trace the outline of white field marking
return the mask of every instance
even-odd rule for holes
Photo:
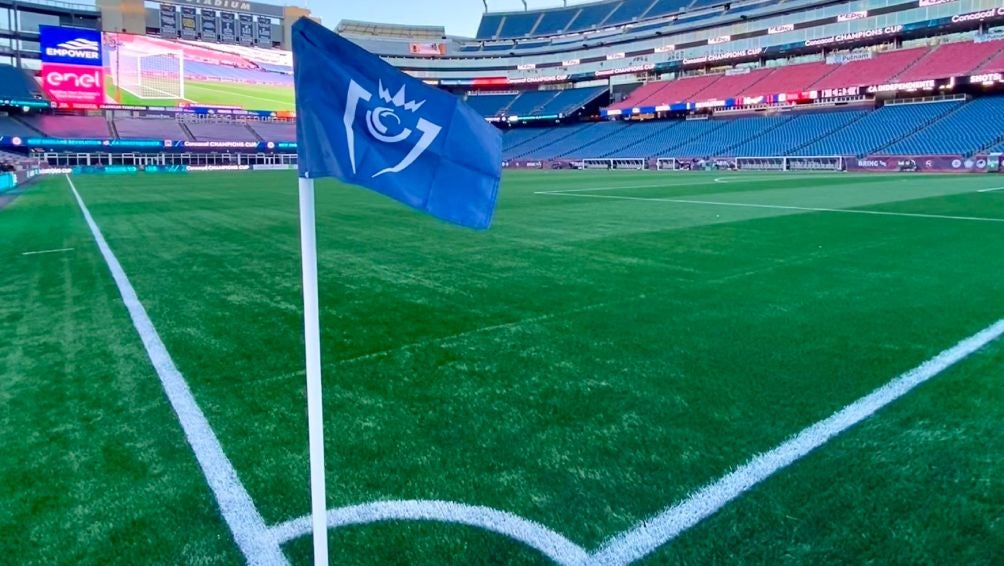
[[[67,176],[70,187],[98,247],[115,281],[135,328],[141,339],[188,440],[225,519],[248,563],[259,564],[288,564],[277,541],[273,539],[260,514],[239,478],[235,469],[225,454],[219,441],[193,396],[184,378],[178,370],[115,255],[109,247],[71,179]]]
[[[777,181],[783,180],[804,179],[806,176],[777,176],[749,177],[745,178],[737,176],[727,177],[718,177],[714,179],[714,183],[720,183],[725,184],[739,182]],[[814,174],[812,178],[837,178],[844,177],[847,173],[836,174],[819,172],[818,174]]]
[[[591,561],[598,564],[627,564],[641,558],[718,511],[725,505],[777,472],[798,460],[836,436],[871,416],[881,409],[974,353],[1004,334],[1004,319],[1000,319],[986,328],[962,341],[825,419],[803,430],[795,436],[770,451],[759,454],[740,467],[713,483],[705,486],[680,503],[667,508],[654,517],[643,521],[636,527],[611,539],[591,556]]]
[[[58,253],[62,253],[75,250],[71,247],[69,248],[64,248],[35,251],[25,252],[20,255],[24,256],[28,256],[45,254]]]
[[[978,190],[977,192],[982,193],[986,193],[1000,191],[1004,190],[1004,187],[996,187],[994,188],[990,188]]]
[[[1004,223],[1004,218],[975,217],[916,213],[908,213],[854,209],[848,209],[778,205],[685,199],[656,198],[583,194],[570,194],[566,192],[557,191],[546,193],[536,193],[551,196],[560,196],[623,200],[676,203],[685,204],[784,210],[857,214],[936,219]]]
[[[487,507],[432,500],[413,500],[374,502],[332,509],[327,512],[327,524],[330,529],[395,520],[434,521],[479,527],[521,541],[562,565],[625,565],[642,558],[702,521],[755,486],[908,393],[1004,335],[1004,318],[910,370],[830,416],[806,428],[772,450],[756,455],[746,463],[720,479],[696,491],[688,498],[610,539],[591,554],[552,529],[510,513]],[[309,533],[311,516],[307,515],[271,527],[272,538],[284,543]]]
[[[459,524],[476,527],[505,536],[523,543],[562,565],[578,565],[590,561],[588,552],[562,535],[540,524],[507,512],[483,506],[476,506],[453,502],[432,500],[399,500],[374,502],[332,509],[327,512],[327,524],[330,530],[353,525],[363,525],[377,522],[397,520],[426,521]],[[272,527],[272,537],[283,543],[311,533],[310,517],[304,516]]]

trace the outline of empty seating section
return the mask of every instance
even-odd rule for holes
[[[515,38],[528,36],[533,29],[540,17],[540,12],[531,12],[523,14],[510,14],[505,17],[499,37],[502,38]]]
[[[545,131],[539,135],[535,135],[525,143],[513,146],[507,150],[504,143],[503,150],[503,159],[513,159],[532,154],[540,154],[544,148],[567,137],[574,137],[592,124],[579,124],[567,127],[541,128]],[[548,153],[544,153],[548,158],[553,157],[553,154]]]
[[[619,25],[633,22],[639,20],[653,3],[653,0],[624,0],[614,11],[609,17],[605,23],[607,25]]]
[[[195,137],[197,141],[257,141],[256,137],[244,124],[228,122],[188,122],[186,124],[189,130]]]
[[[723,75],[705,75],[703,76],[688,77],[670,82],[666,89],[657,95],[662,99],[662,103],[672,103],[684,101],[690,101],[704,98],[704,91],[717,81],[723,77]]]
[[[585,31],[599,26],[607,17],[611,12],[613,7],[613,3],[602,3],[602,4],[583,5],[578,15],[570,27],[569,31]]]
[[[534,35],[543,35],[556,34],[564,32],[572,21],[572,19],[579,10],[579,7],[574,8],[553,10],[544,12],[539,23],[534,31]]]
[[[966,104],[922,130],[883,149],[878,153],[901,154],[969,154],[976,150],[991,146],[1004,138],[1004,98],[999,97],[977,99]]]
[[[26,137],[37,136],[38,132],[33,129],[26,124],[10,116],[0,116],[0,135],[5,136],[15,136]]]
[[[551,90],[545,91],[530,91],[522,93],[512,102],[507,111],[507,114],[515,116],[529,116],[537,113],[536,110],[556,97],[561,91]]]
[[[831,65],[824,62],[809,63],[783,66],[773,69],[763,81],[757,85],[758,95],[762,95],[792,92],[808,91],[812,85],[819,82],[826,76],[838,68],[838,65]]]
[[[769,75],[770,71],[761,69],[743,74],[729,75],[721,75],[719,79],[706,88],[699,92],[699,99],[704,100],[714,100],[730,98],[743,95],[765,94],[755,87]]]
[[[639,145],[667,129],[683,123],[679,121],[668,122],[658,121],[647,121],[633,124],[624,128],[614,136],[610,137],[603,144],[599,144],[585,148],[577,152],[576,157],[584,158],[621,157],[649,157]]]
[[[995,55],[1001,49],[1001,42],[988,42],[978,43],[966,42],[946,44],[937,47],[915,65],[897,77],[897,81],[904,82],[952,77],[968,74]]]
[[[503,18],[502,15],[486,13],[482,17],[476,34],[476,38],[481,39],[491,39],[495,37],[498,31]]]
[[[1000,72],[1004,72],[1004,42],[1000,41],[995,41],[991,44],[998,44],[1003,50],[976,69],[976,72],[983,73]]]
[[[586,88],[570,89],[559,91],[556,97],[546,103],[536,111],[537,115],[547,116],[554,115],[569,115],[594,100],[606,91],[606,87],[590,87]]]
[[[605,144],[605,138],[620,132],[624,127],[615,122],[598,122],[583,127],[574,136],[563,136],[545,147],[523,153],[519,157],[529,159],[540,159],[570,157],[579,157],[582,149],[594,144]]]
[[[187,136],[175,118],[171,117],[163,118],[114,118],[115,128],[120,138],[127,139],[135,139],[186,140]]]
[[[959,101],[933,103],[888,105],[870,113],[846,128],[835,131],[831,134],[797,151],[796,155],[861,155],[873,153],[912,133],[959,106]]]
[[[780,126],[761,135],[748,140],[732,149],[731,153],[738,157],[759,157],[792,155],[800,148],[808,145],[842,128],[866,115],[867,111],[861,110],[849,111],[842,111],[801,113],[795,115],[788,121]]]
[[[537,128],[522,128],[505,131],[503,138],[503,154],[507,156],[513,153],[521,146],[528,144],[537,138],[548,133],[556,130],[556,128],[542,127]]]
[[[676,149],[698,138],[710,135],[723,125],[724,121],[716,120],[690,120],[664,123],[664,128],[660,128],[642,141],[630,146],[620,147],[606,157],[668,157],[677,156]],[[617,140],[609,141],[609,147],[616,148]]]
[[[721,127],[715,131],[714,135],[700,137],[674,150],[675,156],[688,157],[734,156],[733,148],[746,140],[760,136],[790,120],[791,116],[773,116],[769,117],[745,118],[717,120],[723,123]]]
[[[691,4],[692,0],[657,0],[655,3],[646,14],[646,18],[651,18],[665,16],[675,14],[686,7]]]
[[[842,64],[838,68],[815,84],[813,88],[818,89],[876,85],[889,83],[918,61],[927,51],[927,47],[920,47],[906,50],[894,51],[878,54],[870,59],[853,61]]]
[[[668,87],[669,82],[651,82],[643,85],[634,90],[628,97],[621,101],[611,105],[611,109],[627,109],[644,106],[653,106],[658,103],[654,102],[658,99],[658,93]]]
[[[483,116],[490,117],[498,115],[511,104],[517,95],[515,94],[498,94],[494,95],[469,95],[466,102]]]
[[[36,129],[42,131],[46,136],[58,138],[75,138],[106,139],[111,137],[107,121],[104,117],[82,116],[61,116],[35,115],[22,119]]]
[[[24,71],[9,65],[0,65],[0,98],[19,100],[34,100],[43,98],[39,85]]]
[[[289,122],[250,122],[250,126],[264,141],[296,141],[296,130],[295,123]]]

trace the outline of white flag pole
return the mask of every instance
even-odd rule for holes
[[[328,566],[325,475],[323,431],[318,291],[314,193],[314,179],[299,178],[299,206],[300,218],[304,311],[308,422],[312,522],[315,566]]]

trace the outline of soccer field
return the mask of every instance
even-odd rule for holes
[[[239,106],[244,109],[278,111],[292,111],[295,107],[292,86],[276,86],[230,83],[215,81],[202,81],[190,79],[185,80],[185,100],[166,98],[144,98],[116,87],[110,74],[105,82],[106,96],[120,104],[127,105],[156,106],[175,106],[184,101],[197,105],[222,106]]]
[[[1004,198],[1004,177],[988,176],[539,171],[506,173],[493,229],[476,233],[445,225],[364,190],[318,180],[318,239],[330,547],[333,564],[742,563],[870,563],[994,564],[1004,561]],[[0,289],[7,298],[0,307],[0,555],[14,563],[233,563],[279,555],[298,565],[310,562],[308,471],[296,179],[292,172],[72,177],[108,248],[102,254],[65,177],[44,179],[0,211]]]

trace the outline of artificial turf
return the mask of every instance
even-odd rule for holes
[[[252,110],[291,111],[295,108],[292,86],[255,85],[186,79],[184,99],[174,98],[150,98],[142,97],[117,87],[109,74],[105,84],[106,96],[117,104],[149,106],[176,106],[182,102],[197,105],[239,107]]]
[[[440,499],[494,507],[545,524],[588,550],[1004,316],[1004,221],[1004,192],[976,193],[1004,183],[992,176],[855,175],[741,175],[551,171],[507,174],[493,229],[479,234],[440,224],[374,194],[329,182],[318,182],[318,222],[328,507],[391,499]],[[8,268],[0,272],[0,361],[0,439],[7,455],[0,463],[0,555],[20,562],[233,562],[241,559],[62,178],[46,180],[0,211],[0,240]],[[276,524],[309,512],[295,176],[263,173],[74,178],[77,185],[267,524]],[[1004,546],[1003,345],[999,340],[771,479],[647,558],[652,563],[999,562]],[[468,527],[397,521],[330,531],[333,563],[537,563],[542,555],[505,538]],[[283,546],[292,561],[307,564],[311,545],[307,536]],[[866,210],[915,216],[810,211],[805,208]],[[23,256],[24,251],[71,248],[68,252]]]

